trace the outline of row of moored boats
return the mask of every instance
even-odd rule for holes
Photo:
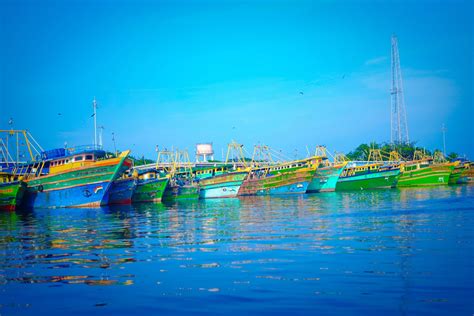
[[[334,191],[343,191],[472,183],[474,178],[474,165],[466,161],[447,162],[420,155],[408,161],[400,160],[356,162],[339,159],[332,161],[324,154],[316,155],[303,159],[281,162],[232,160],[225,163],[203,164],[182,163],[175,161],[166,165],[157,164],[152,168],[135,168],[127,150],[117,155],[109,155],[101,149],[83,147],[85,148],[57,149],[43,152],[40,159],[27,163],[4,166],[0,174],[0,210],[14,210],[18,206],[25,209],[67,207],[96,207],[114,204],[124,204],[186,199],[227,198],[241,196],[298,194]]]

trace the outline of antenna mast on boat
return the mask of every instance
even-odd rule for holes
[[[404,99],[403,87],[398,46],[398,40],[396,35],[392,35],[391,42],[391,69],[392,75],[391,82],[392,80],[391,89],[391,144],[396,144],[409,143],[409,138],[406,111]]]
[[[95,97],[94,96],[93,104],[93,108],[94,126],[94,149],[97,145],[97,115],[96,111],[97,107],[97,102]]]
[[[102,138],[103,134],[104,126],[99,126],[99,148],[102,149],[103,147],[103,136]]]
[[[115,138],[115,134],[116,133],[112,132],[112,139],[114,146],[114,152],[116,156],[118,155],[117,152]]]

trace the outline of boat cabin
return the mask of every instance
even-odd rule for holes
[[[215,167],[213,168],[208,168],[197,170],[193,170],[194,173],[197,179],[203,179],[223,174],[229,171],[230,170],[226,167]]]
[[[92,151],[81,152],[53,159],[49,163],[49,173],[51,174],[58,173],[86,166],[93,164],[98,160],[105,157],[105,152],[100,150],[94,150]]]
[[[164,177],[167,175],[157,170],[151,170],[143,171],[139,172],[135,170],[133,173],[135,175],[133,176],[139,179],[137,180],[147,181],[151,181],[155,179],[159,179]]]

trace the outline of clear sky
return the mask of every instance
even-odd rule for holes
[[[92,101],[95,95],[99,103],[98,124],[104,127],[104,145],[113,149],[111,138],[114,131],[119,149],[130,148],[137,155],[155,156],[155,146],[188,148],[192,153],[197,142],[214,142],[217,158],[221,157],[221,149],[233,138],[251,150],[253,144],[264,143],[292,155],[304,155],[306,146],[325,144],[330,150],[349,151],[362,142],[390,141],[390,37],[394,32],[398,35],[410,137],[426,148],[442,148],[441,125],[446,124],[447,152],[454,151],[474,157],[473,134],[473,45],[474,29],[472,1],[107,1],[36,1],[0,0],[0,128],[7,128],[11,116],[15,128],[28,129],[45,148],[93,143]]]

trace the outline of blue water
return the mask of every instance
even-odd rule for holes
[[[243,314],[274,315],[344,315],[361,314],[384,315],[472,315],[474,291],[474,186],[458,186],[441,188],[393,190],[346,193],[325,193],[300,196],[208,200],[167,205],[149,205],[96,209],[60,209],[0,214],[0,315],[81,315],[86,313],[119,315],[142,314],[222,315]]]

